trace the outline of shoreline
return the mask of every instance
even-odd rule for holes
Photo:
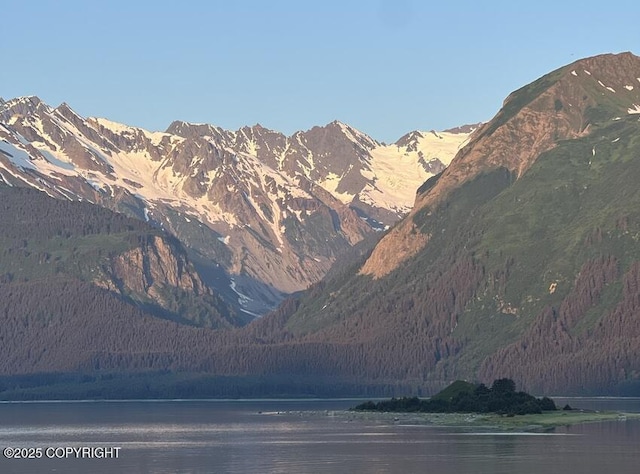
[[[557,427],[608,421],[617,421],[636,420],[640,419],[640,413],[635,413],[612,411],[574,410],[568,411],[560,410],[535,414],[508,416],[490,413],[456,413],[386,412],[339,410],[313,411],[291,411],[271,413],[260,413],[264,415],[280,415],[291,414],[301,416],[323,416],[335,418],[342,418],[345,422],[360,421],[381,422],[391,424],[408,425],[418,425],[467,429],[471,431],[486,432],[542,432],[551,431]]]

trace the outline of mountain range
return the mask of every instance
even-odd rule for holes
[[[65,103],[54,109],[36,97],[23,97],[0,102],[0,183],[37,188],[55,198],[86,201],[148,222],[181,240],[208,286],[214,287],[230,305],[255,317],[276,306],[286,295],[306,288],[323,277],[338,256],[369,236],[384,229],[409,212],[418,186],[426,179],[442,171],[468,137],[473,127],[453,132],[411,132],[392,145],[383,144],[339,121],[288,136],[256,125],[233,132],[210,125],[173,122],[165,132],[151,132],[101,119],[80,117]]]
[[[338,386],[343,394],[431,393],[458,378],[486,382],[505,376],[532,392],[579,394],[640,394],[640,192],[640,59],[629,52],[585,58],[554,71],[509,94],[495,117],[455,144],[459,150],[445,169],[420,149],[426,139],[447,140],[447,134],[412,133],[390,146],[378,143],[339,122],[296,134],[277,145],[265,131],[223,132],[210,126],[176,123],[154,139],[173,159],[150,174],[173,190],[168,195],[142,198],[150,182],[126,174],[134,188],[114,184],[124,182],[123,163],[97,148],[84,148],[83,176],[73,175],[62,188],[53,181],[64,172],[46,173],[44,161],[71,168],[72,160],[53,155],[34,156],[40,143],[22,124],[17,104],[35,99],[20,99],[3,103],[3,137],[2,180],[13,185],[38,187],[59,198],[93,189],[83,199],[137,216],[139,224],[113,228],[108,234],[126,241],[121,247],[140,255],[154,250],[144,244],[175,235],[174,252],[192,258],[179,264],[194,289],[200,286],[192,272],[208,254],[202,241],[176,230],[185,218],[203,225],[228,248],[235,239],[267,240],[276,250],[263,250],[264,262],[281,265],[285,260],[268,260],[274,255],[297,255],[300,266],[274,270],[277,279],[315,261],[317,277],[303,280],[312,287],[285,300],[278,309],[238,329],[195,328],[179,320],[179,311],[157,319],[138,304],[135,315],[87,318],[86,311],[55,306],[63,294],[73,298],[88,290],[61,278],[50,291],[22,270],[6,274],[0,288],[5,306],[20,307],[28,293],[39,295],[28,312],[5,310],[2,356],[4,374],[73,373],[106,374],[155,373],[145,384],[150,396],[167,393],[157,387],[178,374],[192,374],[177,384],[190,394],[218,394],[230,384],[267,383],[279,394],[325,393]],[[183,147],[227,142],[232,139],[245,145],[217,158],[223,169],[243,169],[243,179],[223,181],[235,204],[215,208],[239,217],[215,229],[200,198],[215,194],[217,181],[199,169],[219,169],[202,162],[178,158]],[[399,149],[425,172],[412,206],[385,197],[384,179],[401,174],[381,171]],[[4,237],[12,241],[7,259],[19,270],[23,258],[31,258],[34,266],[46,259],[29,238],[18,234]],[[200,290],[166,300],[165,308],[188,299],[185,314],[194,314],[217,293]],[[78,245],[62,245],[61,261],[74,266],[91,229],[81,228]],[[106,269],[99,279],[81,278],[100,301],[115,294],[105,281]],[[162,206],[184,192],[200,213]],[[233,326],[240,312],[228,305],[219,312],[217,327]],[[118,128],[100,120],[87,119],[83,135]],[[268,182],[283,204],[276,208],[259,199]],[[258,261],[247,257],[243,272],[259,281]],[[39,391],[14,383],[14,396],[38,396]],[[262,279],[263,283],[285,294],[297,289]],[[339,165],[323,161],[331,150],[341,149]],[[233,276],[235,252],[219,264]],[[250,163],[278,174],[252,176]],[[120,250],[99,255],[107,269]],[[379,241],[359,247],[367,235],[382,236]],[[77,338],[73,345],[59,337],[69,330]],[[280,241],[273,222],[285,222]],[[81,158],[73,158],[73,170],[80,169]],[[245,234],[230,233],[241,226]],[[312,197],[321,203],[311,209]]]

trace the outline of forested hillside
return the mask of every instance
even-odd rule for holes
[[[17,285],[29,282],[35,287],[46,289],[59,279],[87,282],[110,291],[121,299],[142,308],[157,316],[195,325],[227,327],[246,323],[251,317],[235,315],[219,297],[201,281],[180,243],[175,239],[141,221],[87,203],[53,199],[41,192],[26,188],[0,186],[0,274],[4,286],[12,287],[19,292]],[[92,309],[91,305],[82,306],[77,300],[64,303],[90,313]],[[29,313],[17,307],[15,311]],[[24,304],[30,303],[25,297]]]

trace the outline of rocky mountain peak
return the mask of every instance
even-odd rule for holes
[[[345,136],[347,140],[353,141],[357,143],[365,149],[372,150],[381,145],[380,143],[372,138],[368,135],[338,120],[335,120],[324,127],[333,132],[338,132]]]
[[[467,124],[460,126],[448,129],[442,130],[446,133],[461,134],[459,133],[469,134],[475,131],[480,128],[484,124],[481,122],[473,124]]]
[[[26,96],[20,97],[3,102],[0,111],[0,116],[6,121],[4,117],[8,117],[13,115],[22,116],[37,113],[50,112],[50,107],[45,104],[39,97],[32,95],[34,96]]]
[[[85,120],[81,116],[74,111],[66,102],[64,102],[52,111],[58,114],[68,120],[72,123],[76,125],[80,125]]]
[[[601,55],[581,60],[552,72],[509,95],[497,115],[475,133],[470,142],[459,154],[438,184],[420,204],[443,198],[453,182],[458,183],[470,179],[483,170],[503,166],[521,177],[541,153],[555,146],[558,141],[588,135],[594,125],[626,115],[629,108],[640,101],[640,58],[629,53]],[[466,173],[462,181],[461,166],[469,167],[477,172]]]
[[[475,132],[467,145],[462,148],[434,185],[429,187],[426,192],[417,195],[415,204],[410,216],[426,208],[434,211],[451,192],[482,173],[501,168],[508,169],[515,177],[521,177],[542,153],[555,147],[559,141],[588,135],[596,125],[632,113],[640,102],[640,58],[627,53],[617,55],[608,54],[581,60],[552,72],[510,94],[495,117]],[[408,218],[380,242],[362,269],[362,273],[382,276],[392,271],[427,244],[428,237],[412,238],[415,230],[412,218]]]
[[[219,147],[223,148],[232,147],[236,137],[236,133],[211,124],[192,123],[181,121],[173,121],[164,133],[178,136],[186,139],[195,140],[201,139],[210,141],[214,143]]]
[[[420,131],[416,130],[406,134],[396,141],[395,145],[400,148],[405,148],[409,152],[419,152],[420,144],[426,139],[437,139],[442,140],[445,138],[440,134],[434,130],[428,131]]]
[[[408,133],[404,135],[395,142],[396,145],[400,147],[414,147],[419,139],[424,138],[424,136],[422,132],[416,130]]]
[[[625,52],[616,54],[604,54],[578,60],[564,68],[572,71],[578,69],[587,70],[591,72],[595,72],[602,77],[621,83],[633,80],[638,81],[636,76],[640,71],[640,57],[636,56],[630,52]]]

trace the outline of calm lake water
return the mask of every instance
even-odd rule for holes
[[[447,474],[548,473],[640,473],[640,420],[631,420],[588,424],[558,428],[550,433],[471,433],[459,428],[401,425],[390,422],[347,419],[343,416],[307,415],[293,412],[304,410],[343,410],[360,402],[352,400],[253,401],[165,401],[0,403],[0,448],[42,448],[42,459],[8,459],[0,454],[0,473],[184,473],[443,473]],[[640,399],[555,399],[582,408],[640,412]],[[65,454],[66,447],[83,448],[120,447],[117,459],[79,459]]]

